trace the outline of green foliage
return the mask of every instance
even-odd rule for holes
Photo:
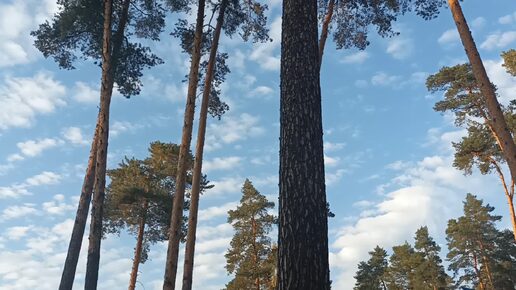
[[[389,37],[400,34],[392,30],[392,26],[399,16],[412,11],[427,20],[434,18],[438,15],[440,7],[447,3],[443,0],[391,0],[387,1],[367,0],[337,1],[335,4],[333,17],[334,29],[333,36],[338,49],[355,47],[359,49],[364,49],[369,45],[368,36],[370,26],[375,26],[378,34],[382,37]],[[329,0],[319,0],[319,13],[321,20],[326,13]]]
[[[376,289],[386,290],[386,286],[384,280],[384,274],[387,268],[388,264],[387,259],[386,260],[387,255],[386,251],[378,246],[376,246],[373,251],[369,252],[370,258],[367,262],[361,261],[358,266],[358,270],[354,278],[357,280],[353,289],[356,290],[378,290]]]
[[[492,273],[495,262],[494,255],[496,251],[496,244],[499,233],[494,224],[502,218],[500,216],[492,215],[494,208],[488,204],[483,206],[483,201],[478,199],[473,194],[468,194],[464,203],[464,215],[456,219],[449,220],[446,232],[449,252],[447,256],[450,263],[448,269],[453,271],[455,277],[458,277],[457,286],[472,284],[476,286],[479,282],[479,275],[475,272],[480,271],[483,282],[488,280],[485,278],[487,269],[486,266],[490,268]]]
[[[442,265],[442,261],[439,255],[441,249],[429,234],[426,226],[420,228],[416,231],[415,242],[415,249],[417,257],[416,259],[418,263],[417,267],[415,268],[414,279],[414,289],[430,289],[428,290],[437,289],[447,289],[448,285],[450,279],[446,273]]]
[[[114,80],[121,94],[127,97],[138,94],[141,89],[142,70],[162,63],[161,59],[152,53],[148,47],[142,45],[135,37],[141,39],[159,40],[159,36],[165,24],[165,10],[160,1],[140,0],[113,0],[112,51],[114,70]],[[101,0],[59,0],[60,9],[50,22],[47,21],[39,26],[37,30],[30,33],[36,38],[35,45],[46,57],[52,57],[62,69],[74,69],[74,63],[78,60],[93,60],[100,65],[102,48],[103,20],[103,6]],[[169,6],[176,10],[186,10],[184,1],[168,1]],[[126,1],[130,1],[128,15],[123,15],[123,7]],[[121,27],[121,19],[127,18],[126,25]]]
[[[228,212],[228,222],[232,224],[235,232],[230,244],[228,251],[225,256],[227,261],[226,268],[229,274],[234,274],[235,276],[226,286],[226,290],[248,289],[252,289],[256,287],[257,280],[265,289],[274,289],[271,288],[277,256],[273,249],[270,238],[268,235],[276,221],[275,217],[267,212],[274,207],[274,202],[269,202],[265,196],[260,194],[247,178],[242,189],[243,195],[237,208]]]
[[[418,257],[415,252],[412,246],[405,241],[405,244],[398,246],[393,246],[393,253],[390,258],[389,262],[389,266],[386,272],[385,279],[388,289],[399,290],[414,289],[414,273],[419,261]]]
[[[125,158],[116,169],[109,170],[107,174],[110,178],[111,182],[107,189],[103,222],[104,236],[108,234],[120,234],[122,230],[128,230],[130,234],[137,236],[140,225],[143,220],[145,226],[141,264],[145,262],[150,245],[168,238],[168,231],[172,206],[171,197],[175,189],[175,181],[172,177],[176,170],[179,151],[179,145],[155,142],[150,145],[149,151],[151,156],[143,160]],[[184,224],[183,233],[187,229]],[[190,168],[192,163],[190,154]],[[206,181],[202,183],[206,185]]]
[[[503,52],[502,55],[501,55],[504,60],[504,62],[503,66],[506,68],[507,72],[513,76],[516,76],[516,50],[514,49],[510,49],[510,50]]]

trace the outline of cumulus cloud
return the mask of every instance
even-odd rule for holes
[[[501,24],[511,24],[516,22],[516,12],[514,12],[514,13],[503,16],[498,19],[498,22]]]
[[[460,39],[457,29],[451,29],[447,30],[444,32],[442,34],[438,39],[438,43],[442,45],[456,43],[460,41]]]
[[[57,146],[63,144],[62,140],[49,138],[45,138],[45,139],[34,140],[30,140],[23,142],[21,142],[17,143],[17,146],[20,150],[22,154],[28,157],[34,157],[40,155],[43,151]]]
[[[44,185],[53,185],[59,183],[62,177],[62,176],[56,173],[48,171],[45,171],[41,173],[28,178],[24,182],[20,183],[16,183],[9,186],[0,187],[0,199],[5,198],[17,198],[24,195],[29,195],[30,193],[28,189],[31,187],[34,187]]]
[[[366,61],[370,56],[368,52],[364,51],[358,51],[358,52],[344,56],[341,61],[342,63],[351,64],[360,64]]]
[[[8,220],[36,214],[38,213],[38,211],[35,207],[35,204],[27,203],[20,205],[15,205],[5,208],[0,216],[0,221],[4,221]]]
[[[234,156],[231,156],[227,157],[222,157],[224,158],[217,157],[213,159],[203,162],[203,171],[206,172],[218,170],[234,170],[239,167],[242,161],[241,157]]]
[[[491,81],[496,85],[498,93],[500,97],[500,101],[504,104],[508,104],[511,99],[512,101],[515,97],[516,87],[516,79],[507,73],[506,69],[502,65],[504,61],[500,58],[499,60],[488,60],[484,61],[485,67]]]
[[[280,66],[279,48],[281,40],[281,17],[278,17],[271,22],[270,27],[269,35],[273,41],[265,43],[258,43],[253,45],[253,49],[249,57],[252,60],[258,63],[261,68],[265,70],[275,71],[279,70]]]
[[[255,116],[245,113],[243,113],[237,116],[227,116],[220,122],[210,124],[207,130],[207,135],[205,149],[208,151],[212,151],[221,148],[223,144],[231,144],[239,141],[244,140],[262,135],[265,131],[265,129],[259,125],[259,118]]]
[[[4,84],[0,85],[0,106],[2,109],[0,112],[0,129],[7,129],[13,127],[28,127],[33,124],[37,115],[44,114],[48,114],[54,112],[56,108],[66,104],[64,98],[66,90],[64,86],[57,81],[54,80],[52,76],[47,73],[41,72],[32,77],[4,77]]]
[[[73,90],[74,92],[73,99],[80,103],[95,104],[99,102],[99,90],[83,82],[76,82]]]
[[[499,49],[505,48],[506,47],[513,43],[516,39],[516,31],[507,31],[505,32],[496,32],[488,36],[485,41],[481,43],[480,48],[488,50]]]
[[[85,138],[80,127],[66,127],[62,132],[63,138],[70,142],[71,143],[77,145],[88,145],[89,141]]]
[[[407,58],[411,56],[414,50],[414,41],[406,36],[402,35],[391,38],[388,41],[386,52],[396,59],[402,60]]]
[[[401,77],[401,76],[394,75],[390,75],[384,72],[377,72],[376,74],[372,76],[371,81],[372,84],[376,86],[382,86],[395,84],[400,82],[402,78]]]

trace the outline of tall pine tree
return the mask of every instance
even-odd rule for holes
[[[387,290],[386,284],[384,280],[385,279],[384,275],[388,265],[387,259],[387,253],[382,247],[376,246],[373,251],[369,252],[370,257],[367,262],[363,261],[358,264],[358,270],[355,276],[356,282],[353,290]]]
[[[240,201],[240,205],[234,210],[229,211],[228,222],[232,224],[235,232],[230,244],[228,251],[225,256],[227,261],[226,268],[228,273],[236,275],[226,286],[226,290],[254,289],[258,290],[267,289],[274,289],[274,267],[271,266],[274,260],[274,253],[269,234],[275,222],[275,217],[267,211],[274,207],[274,202],[269,202],[265,196],[259,193],[247,178],[242,187],[242,197]]]
[[[414,278],[414,282],[413,282],[415,289],[428,290],[441,290],[448,289],[450,278],[446,273],[442,265],[442,261],[439,255],[441,249],[429,234],[427,226],[425,226],[420,228],[416,231],[414,249],[415,247],[415,254],[418,255],[418,264],[415,269]]]

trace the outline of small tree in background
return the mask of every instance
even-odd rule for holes
[[[353,289],[356,290],[387,290],[384,274],[388,266],[387,257],[387,253],[382,247],[376,246],[373,251],[369,252],[370,257],[367,262],[363,261],[358,264],[358,270],[354,278],[357,280]]]
[[[442,265],[442,261],[439,255],[441,249],[439,246],[428,233],[428,228],[425,226],[420,228],[416,231],[414,248],[418,256],[419,264],[415,269],[414,278],[414,285],[415,289],[441,290],[448,289],[450,278],[446,273]]]
[[[229,211],[228,222],[232,224],[235,232],[230,244],[228,251],[225,256],[227,261],[226,268],[229,274],[234,274],[235,276],[226,286],[226,290],[254,289],[258,290],[263,289],[274,289],[275,286],[273,274],[275,258],[275,252],[271,243],[271,239],[268,235],[275,223],[275,217],[267,212],[274,207],[274,203],[268,201],[266,197],[258,192],[254,187],[250,181],[246,179],[242,188],[242,197],[240,201],[240,205],[234,210]]]

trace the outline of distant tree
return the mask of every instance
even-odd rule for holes
[[[111,182],[107,189],[103,222],[103,234],[119,234],[124,230],[128,230],[137,239],[129,285],[129,290],[134,290],[137,278],[139,265],[147,260],[150,245],[168,238],[167,234],[169,226],[171,208],[170,199],[175,187],[175,181],[168,175],[176,170],[179,145],[153,142],[149,149],[151,156],[143,160],[125,158],[116,169],[108,170]]]
[[[497,99],[495,88],[489,79],[468,25],[459,2],[459,0],[448,0],[448,4],[451,12],[467,56],[471,65],[471,69],[481,94],[482,99],[485,104],[485,107],[488,113],[487,117],[489,126],[490,126],[498,142],[510,170],[512,181],[516,180],[516,146],[512,134],[504,117],[504,113]]]
[[[504,64],[502,65],[506,68],[507,72],[513,76],[516,76],[516,51],[515,49],[511,49],[502,53],[502,57],[504,60]]]
[[[494,262],[493,269],[494,289],[513,289],[516,284],[516,244],[513,238],[513,233],[509,230],[499,231],[496,241],[496,245],[493,258]]]
[[[87,0],[73,1],[59,0],[58,4],[61,8],[51,21],[41,24],[37,30],[30,33],[36,38],[35,45],[45,56],[54,58],[61,68],[72,69],[77,59],[92,60],[101,65],[102,73],[100,95],[100,108],[88,166],[82,188],[80,201],[59,289],[64,290],[71,289],[73,282],[90,202],[92,189],[95,193],[93,201],[86,280],[86,289],[96,289],[100,252],[100,246],[106,166],[110,100],[115,82],[120,93],[127,97],[140,93],[142,70],[163,62],[138,41],[133,41],[134,37],[157,40],[164,26],[164,10],[159,2],[139,0]],[[185,7],[173,0],[168,2],[178,9]]]
[[[242,197],[240,201],[240,205],[234,210],[228,212],[228,221],[233,226],[235,233],[231,241],[230,246],[225,256],[227,261],[226,268],[229,274],[234,274],[235,276],[226,286],[225,290],[255,289],[257,290],[264,289],[273,289],[272,284],[273,277],[271,271],[271,262],[274,258],[274,253],[271,241],[268,235],[275,222],[275,217],[267,212],[274,207],[274,202],[269,202],[265,196],[259,193],[248,179],[246,179],[242,188]]]
[[[419,255],[419,263],[415,269],[414,278],[414,285],[415,289],[441,290],[448,289],[450,278],[446,273],[442,265],[442,261],[439,255],[441,249],[439,246],[428,233],[428,229],[426,226],[420,228],[416,231],[415,242],[414,246],[416,255]]]
[[[386,271],[385,277],[385,281],[389,290],[402,290],[415,289],[414,277],[417,266],[421,263],[421,256],[417,255],[413,247],[407,242],[402,245],[392,247],[394,249],[389,261],[389,266]]]
[[[487,107],[470,65],[464,64],[451,67],[444,67],[437,73],[428,77],[426,85],[430,92],[445,91],[445,100],[438,101],[434,107],[437,112],[454,112],[456,125],[467,127],[468,135],[459,142],[453,144],[455,151],[454,167],[462,170],[467,174],[472,174],[472,167],[477,167],[482,174],[496,172],[500,178],[509,206],[514,237],[516,241],[516,215],[513,202],[514,198],[514,179],[509,184],[505,178],[502,166],[507,160],[501,149],[501,141],[496,133],[489,116]],[[513,101],[509,106],[502,106],[505,120],[512,133],[516,130],[516,106]]]
[[[385,272],[388,266],[387,258],[387,252],[383,249],[377,246],[369,253],[370,257],[367,262],[363,261],[358,264],[358,270],[354,278],[357,280],[353,289],[356,290],[388,290],[384,279]]]
[[[483,206],[483,201],[478,199],[473,194],[468,194],[464,203],[464,215],[456,219],[449,220],[446,232],[449,252],[446,256],[450,262],[448,269],[454,272],[454,276],[458,276],[457,286],[463,286],[471,284],[483,290],[494,289],[495,281],[494,283],[493,266],[496,264],[493,258],[496,251],[496,244],[499,233],[494,224],[502,218],[500,216],[492,215],[494,208],[488,204]]]

